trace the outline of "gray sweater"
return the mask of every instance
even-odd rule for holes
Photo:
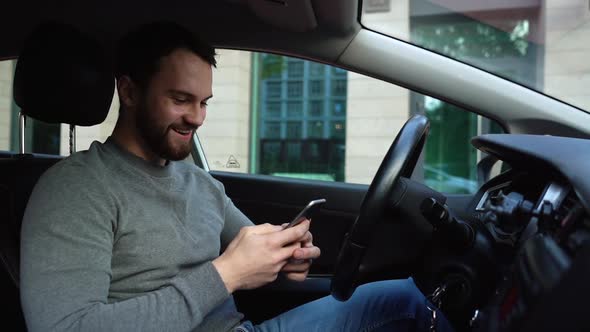
[[[88,151],[76,153],[50,168],[37,183],[26,209],[21,236],[21,300],[28,328],[32,331],[67,330],[98,331],[227,331],[238,325],[242,317],[211,262],[238,232],[241,227],[253,224],[233,204],[225,194],[223,186],[203,170],[184,162],[170,162],[164,167],[153,165],[121,148],[110,139],[103,144],[94,142]]]

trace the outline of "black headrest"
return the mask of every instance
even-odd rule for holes
[[[102,123],[107,116],[114,92],[114,76],[111,64],[103,49],[98,42],[69,25],[57,23],[44,23],[36,28],[27,39],[17,62],[14,81],[14,100],[25,115],[50,123],[65,123],[84,126],[89,126]]]

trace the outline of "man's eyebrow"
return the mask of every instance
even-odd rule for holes
[[[169,89],[168,92],[170,94],[180,95],[191,98],[195,98],[196,97],[192,94],[188,92],[180,90],[173,89]],[[211,95],[207,97],[202,101],[206,101],[212,98],[214,96],[212,95]]]
[[[187,97],[193,98],[196,97],[192,94],[188,92],[180,90],[173,89],[169,89],[168,92],[169,94],[180,95]]]

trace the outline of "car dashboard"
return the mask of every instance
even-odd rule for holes
[[[588,291],[587,281],[590,273],[587,262],[590,257],[590,157],[590,140],[548,136],[495,134],[476,137],[471,141],[475,147],[510,165],[510,169],[495,177],[482,186],[475,196],[469,209],[472,225],[476,224],[487,239],[487,248],[493,252],[494,276],[487,281],[492,285],[490,294],[480,299],[469,325],[471,331],[531,331],[563,329],[583,330],[590,327],[584,320],[583,304],[576,300],[584,297]],[[575,294],[575,298],[568,298],[568,294]]]

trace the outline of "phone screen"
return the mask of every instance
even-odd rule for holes
[[[316,212],[326,201],[325,199],[317,199],[309,202],[307,206],[294,218],[293,219],[285,228],[289,228],[294,226],[306,219],[311,219]]]

